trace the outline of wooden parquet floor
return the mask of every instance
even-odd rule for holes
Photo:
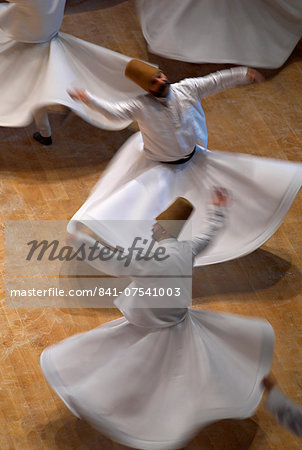
[[[4,285],[4,233],[6,220],[69,219],[81,205],[119,147],[133,132],[135,126],[119,132],[101,131],[61,108],[56,108],[50,115],[54,143],[52,147],[42,147],[32,140],[33,125],[26,128],[0,129],[0,284],[1,300],[0,323],[1,346],[0,427],[0,450],[77,449],[104,450],[125,448],[106,438],[72,415],[48,386],[40,370],[39,357],[43,348],[78,332],[85,331],[120,316],[118,310],[104,309],[22,309],[6,308]],[[302,222],[302,197],[300,192],[281,227],[265,245],[252,254],[234,261],[197,270],[194,279],[194,306],[206,309],[267,318],[274,327],[276,338],[273,372],[284,391],[302,405]],[[268,80],[260,85],[235,88],[204,100],[203,105],[206,113],[209,135],[209,148],[296,161],[301,161],[302,119],[302,47],[296,49],[286,65],[280,71],[265,71]],[[195,65],[166,60],[149,54],[141,34],[135,11],[134,1],[102,0],[69,0],[62,30],[119,52],[158,63],[173,81],[192,75],[202,75],[218,69],[219,65]],[[270,415],[260,406],[255,416],[248,420],[219,422],[205,429],[188,445],[186,449],[227,450],[289,450],[302,448],[301,440],[276,424]]]

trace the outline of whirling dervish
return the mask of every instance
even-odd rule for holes
[[[46,110],[47,105],[60,104],[73,109],[81,117],[99,127],[111,129],[120,128],[98,115],[71,100],[66,91],[72,85],[84,86],[105,100],[113,99],[117,101],[137,95],[142,92],[131,83],[123,76],[123,72],[130,58],[110,50],[59,31],[64,15],[65,0],[9,0],[9,4],[0,4],[0,95],[1,99],[0,110],[0,126],[9,127],[19,127],[29,125],[34,117],[37,129],[34,138],[44,145],[52,144],[51,129]]]
[[[117,154],[85,203],[73,217],[67,230],[72,233],[77,233],[77,224],[88,221],[96,234],[104,239],[104,226],[99,223],[105,220],[148,220],[156,216],[179,196],[184,196],[195,205],[195,211],[190,220],[193,234],[198,231],[199,225],[206,216],[207,198],[214,186],[221,185],[232,192],[234,204],[224,231],[212,246],[195,259],[195,265],[201,265],[222,262],[248,254],[263,244],[277,230],[302,184],[302,164],[241,154],[207,150],[207,136],[204,113],[199,99],[237,85],[263,81],[262,75],[254,69],[239,67],[214,73],[204,77],[190,78],[171,84],[165,74],[157,68],[141,61],[130,60],[124,74],[148,92],[124,102],[108,102],[96,97],[86,90],[71,91],[70,95],[77,101],[100,113],[117,126],[127,121],[137,120],[141,132],[135,134],[128,140]],[[119,234],[119,244],[125,248],[137,233],[134,225],[132,232]],[[150,237],[150,230],[145,229],[146,237]],[[108,239],[114,234],[111,226]]]
[[[197,236],[185,241],[178,240],[179,233],[193,210],[192,204],[183,198],[179,198],[156,218],[152,231],[152,236],[165,252],[166,259],[133,257],[127,266],[118,251],[110,258],[87,258],[86,262],[98,270],[116,276],[131,276],[132,281],[114,302],[124,316],[85,333],[78,334],[44,350],[41,356],[41,367],[48,382],[74,415],[87,421],[95,428],[118,442],[139,449],[181,449],[203,427],[218,420],[229,418],[245,418],[253,415],[262,397],[264,390],[268,391],[267,408],[274,414],[278,421],[296,433],[301,434],[301,409],[280,392],[269,375],[274,347],[274,332],[269,323],[259,318],[252,318],[206,311],[190,308],[190,283],[194,258],[212,244],[225,225],[228,216],[229,194],[225,189],[216,187],[211,194],[208,206],[208,219]],[[110,249],[83,232],[74,239],[75,247],[87,245],[91,248],[97,246],[100,255]],[[124,225],[120,222],[121,231]]]

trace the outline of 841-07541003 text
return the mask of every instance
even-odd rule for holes
[[[181,295],[181,289],[177,287],[171,288],[165,288],[161,287],[157,288],[130,287],[129,287],[128,287],[123,290],[124,296],[148,296],[150,297],[177,296],[177,297]],[[107,295],[112,296],[117,296],[123,292],[118,292],[117,292],[116,288],[109,288],[105,289],[103,288],[99,288],[99,296]]]

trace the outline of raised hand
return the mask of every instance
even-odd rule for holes
[[[85,103],[88,101],[88,96],[86,90],[82,89],[78,89],[76,88],[72,91],[73,90],[69,90],[67,91],[69,95],[73,100],[77,101],[81,101]]]
[[[231,199],[230,194],[225,188],[221,187],[214,187],[210,203],[216,206],[228,206],[230,202]]]
[[[265,79],[263,75],[261,73],[254,69],[250,68],[248,68],[246,76],[248,79],[250,83],[259,83],[265,81]]]

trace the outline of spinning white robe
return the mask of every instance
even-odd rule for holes
[[[63,17],[64,12],[65,0],[11,0],[9,4],[0,4],[0,56],[1,60],[0,69],[0,126],[25,126],[31,122],[33,112],[44,106],[55,104],[62,104],[72,109],[86,120],[101,128],[114,129],[123,128],[128,125],[129,121],[115,125],[90,110],[85,109],[82,104],[74,102],[68,95],[67,90],[73,86],[84,87],[103,99],[120,101],[137,95],[143,91],[124,77],[124,70],[130,58],[102,47],[90,43],[64,33],[58,33]]]
[[[225,314],[220,314],[187,308],[188,298],[172,296],[168,298],[170,304],[159,307],[158,300],[147,295],[136,297],[123,294],[114,302],[126,317],[108,323],[88,332],[76,335],[44,350],[41,356],[41,367],[50,385],[74,414],[86,420],[99,430],[122,444],[141,449],[175,449],[183,447],[203,425],[225,418],[244,418],[252,415],[260,401],[263,391],[261,380],[270,370],[274,340],[273,330],[267,321]],[[115,275],[127,275],[134,272],[138,275],[177,276],[179,284],[188,267],[192,268],[193,255],[210,244],[221,224],[223,216],[217,208],[210,216],[210,225],[202,235],[190,242],[180,242],[175,239],[168,239],[160,242],[170,256],[169,263],[152,260],[143,264],[132,259],[132,265],[128,269],[116,258],[106,261],[90,262],[97,268]],[[132,285],[148,286],[148,282],[135,277]],[[90,243],[91,237],[81,235],[77,243]]]
[[[137,4],[142,30],[151,52],[173,59],[197,63],[228,63],[249,65],[255,67],[276,68],[281,66],[289,56],[302,35],[302,0],[154,0],[137,0]]]
[[[150,95],[140,96],[136,99],[118,103],[110,103],[89,95],[88,105],[99,110],[108,119],[117,124],[121,121],[136,119],[142,132],[134,135],[128,140],[113,160],[88,199],[73,217],[67,230],[75,234],[77,222],[91,221],[88,226],[99,236],[108,242],[113,234],[119,239],[118,244],[126,249],[137,234],[137,224],[133,223],[133,229],[122,234],[111,224],[107,234],[103,221],[110,220],[149,220],[155,217],[179,196],[186,198],[197,208],[190,219],[193,235],[198,232],[200,224],[205,217],[209,194],[215,186],[223,186],[232,193],[232,206],[228,223],[224,231],[213,245],[195,259],[195,265],[216,263],[239,257],[251,252],[263,244],[278,228],[301,186],[302,178],[302,164],[239,154],[205,150],[207,139],[204,116],[199,99],[222,89],[246,82],[246,68],[236,68],[197,78],[187,79],[171,85],[167,100],[158,99]],[[171,161],[183,158],[191,153],[197,140],[201,142],[203,146],[197,146],[194,156],[187,162],[181,165],[162,164],[157,161]],[[150,229],[145,229],[146,238],[150,237]]]

